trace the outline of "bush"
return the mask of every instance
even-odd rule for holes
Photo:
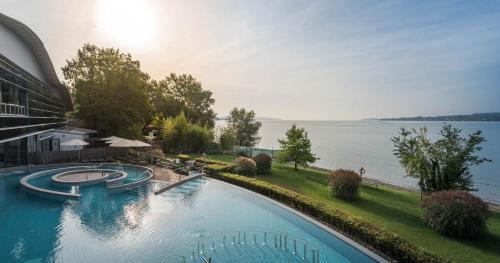
[[[180,155],[177,155],[177,157],[179,160],[181,164],[187,164],[185,163],[191,159],[192,158],[188,155],[182,154],[178,154]]]
[[[196,124],[189,123],[183,112],[181,112],[177,117],[170,117],[163,120],[160,136],[163,141],[164,152],[202,152],[206,150],[212,138],[211,130],[207,127]]]
[[[235,166],[235,164],[210,164],[206,166],[205,169],[209,174],[214,174],[224,172],[232,172]]]
[[[452,237],[467,238],[473,238],[477,237],[486,231],[485,221],[489,215],[488,205],[479,198],[465,191],[443,191],[434,193],[425,198],[422,204],[424,211],[423,218],[429,227],[438,232]]]
[[[331,173],[330,178],[331,195],[337,198],[347,200],[352,200],[359,195],[359,186],[361,182],[361,176],[357,172],[350,170],[341,169],[337,169]]]
[[[216,173],[211,176],[217,179],[243,187],[274,199],[282,203],[309,215],[328,224],[337,230],[363,242],[391,257],[398,262],[419,262],[426,263],[449,262],[449,261],[422,248],[414,245],[394,234],[381,229],[369,223],[342,210],[335,208],[326,206],[321,202],[289,190],[261,181],[252,178],[226,173]]]
[[[252,159],[245,157],[237,157],[235,161],[235,166],[233,170],[236,173],[241,175],[250,176],[255,176],[256,172],[256,164]]]
[[[261,154],[257,154],[253,159],[256,164],[256,170],[257,174],[269,174],[271,170],[272,163],[272,159],[270,155],[263,153],[259,153]]]
[[[195,157],[195,162],[202,164],[207,164],[207,165],[211,164],[226,165],[231,164],[223,161],[222,161],[210,159],[207,158],[207,159],[200,157],[196,158]]]
[[[236,157],[245,157],[250,158],[251,156],[251,154],[247,151],[243,150],[239,150],[236,155],[238,156]]]

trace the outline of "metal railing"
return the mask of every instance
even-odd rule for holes
[[[26,115],[26,110],[25,106],[23,106],[15,104],[4,103],[0,103],[0,114],[11,115]]]

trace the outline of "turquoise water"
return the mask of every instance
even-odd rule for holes
[[[319,254],[318,262],[374,262],[369,257],[329,233],[288,211],[250,192],[225,183],[210,179],[197,179],[158,195],[152,194],[153,182],[131,190],[112,193],[98,185],[80,189],[82,200],[63,203],[50,201],[26,195],[18,186],[19,179],[26,174],[21,171],[7,176],[0,176],[0,223],[2,230],[0,241],[1,262],[198,262],[202,256],[211,257],[214,262],[304,262],[304,249],[306,253],[306,262],[313,262]],[[134,174],[130,167],[124,167],[129,174]]]
[[[401,127],[412,128],[427,127],[430,138],[436,138],[443,123],[439,122],[393,121],[296,121],[297,125],[307,130],[312,143],[312,150],[321,159],[313,165],[330,169],[345,168],[358,170],[361,166],[367,169],[367,176],[387,182],[404,186],[416,187],[416,180],[405,176],[405,172],[392,153],[393,147],[391,137],[396,136]],[[475,186],[478,190],[477,194],[488,201],[500,203],[500,122],[447,122],[463,130],[465,136],[480,129],[487,140],[483,145],[480,155],[493,161],[473,168]],[[284,137],[285,132],[295,121],[262,121],[263,125],[260,131],[262,138],[259,147],[277,149],[279,145],[277,140]]]

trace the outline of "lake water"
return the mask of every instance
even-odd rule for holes
[[[416,180],[405,176],[405,172],[392,153],[393,147],[391,137],[396,136],[401,127],[412,128],[427,127],[430,138],[437,138],[443,122],[381,121],[374,120],[360,121],[295,121],[265,120],[260,131],[262,138],[259,147],[277,149],[279,145],[277,140],[284,137],[286,131],[294,122],[308,131],[312,144],[312,150],[320,159],[314,165],[320,167],[332,169],[345,168],[357,170],[363,166],[367,171],[366,176],[378,179],[382,181],[403,186],[416,187]],[[475,186],[478,190],[477,194],[490,202],[500,203],[500,122],[447,122],[463,130],[464,136],[480,129],[488,142],[483,143],[483,148],[479,154],[493,161],[473,168]]]

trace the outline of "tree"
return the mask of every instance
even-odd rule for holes
[[[182,111],[177,117],[171,117],[164,119],[161,132],[161,136],[163,143],[164,150],[170,152],[201,152],[205,150],[212,138],[212,134],[208,128],[195,124],[190,124]]]
[[[281,149],[278,155],[278,161],[282,163],[294,163],[294,169],[297,170],[299,165],[304,167],[308,167],[310,163],[314,163],[318,158],[311,151],[311,143],[308,138],[308,134],[304,128],[297,128],[296,124],[293,124],[291,128],[286,132],[286,139],[282,139],[278,140],[280,145]]]
[[[420,188],[424,193],[428,193],[446,190],[455,190],[474,191],[471,171],[470,167],[490,160],[478,157],[475,153],[481,150],[480,144],[486,140],[481,135],[481,131],[477,131],[466,138],[460,136],[463,130],[444,124],[439,134],[440,138],[433,143],[427,136],[427,129],[424,127],[418,131],[414,129],[408,130],[402,128],[398,136],[392,138],[394,145],[394,154],[407,172],[408,176],[418,178],[418,184]]]
[[[231,111],[227,120],[227,128],[233,131],[236,137],[238,145],[241,146],[253,147],[258,144],[261,138],[258,134],[259,129],[262,125],[261,122],[255,120],[255,114],[253,110],[248,112],[243,108],[239,109],[235,107]]]
[[[113,135],[128,137],[140,137],[143,126],[151,119],[151,109],[147,92],[150,87],[149,76],[140,70],[140,63],[132,58],[130,54],[121,53],[118,49],[108,48],[99,48],[94,45],[86,44],[78,50],[76,58],[66,61],[66,65],[62,69],[65,80],[65,85],[69,86],[75,107],[75,116],[82,121],[88,127],[97,130],[102,136]]]
[[[225,128],[221,129],[219,138],[221,147],[223,151],[231,151],[236,144],[238,144],[238,142],[235,134],[233,130],[228,128]]]
[[[184,112],[185,116],[190,123],[195,123],[212,128],[215,124],[214,120],[216,115],[211,107],[216,102],[212,97],[212,92],[208,90],[203,90],[201,83],[196,80],[193,76],[185,74],[181,75],[177,75],[172,73],[157,83],[155,82],[150,96],[156,113],[165,117],[174,117],[181,113],[179,112]]]

